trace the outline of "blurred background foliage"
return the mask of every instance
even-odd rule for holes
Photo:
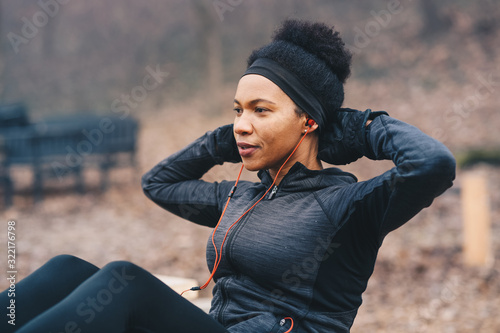
[[[478,71],[498,70],[497,40],[500,17],[499,3],[495,0],[465,1],[444,0],[437,2],[429,0],[412,1],[362,0],[358,1],[338,0],[292,0],[288,1],[242,0],[201,1],[197,0],[148,0],[139,2],[130,0],[84,1],[64,0],[60,4],[54,0],[0,0],[0,103],[24,101],[36,116],[73,112],[77,110],[108,111],[114,100],[138,84],[147,73],[145,67],[158,65],[170,75],[168,80],[148,96],[148,110],[160,110],[166,105],[197,96],[210,96],[209,112],[220,113],[228,103],[215,98],[226,85],[234,86],[245,67],[245,61],[251,50],[268,42],[270,34],[284,18],[295,17],[322,21],[337,28],[356,54],[352,79],[372,83],[381,79],[407,88],[420,87],[426,90],[434,90],[451,82],[458,86],[473,83]],[[22,34],[28,20],[38,30],[27,38]],[[48,13],[45,23],[40,11]]]

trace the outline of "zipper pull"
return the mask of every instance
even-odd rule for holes
[[[271,200],[275,195],[278,189],[278,188],[275,184],[273,188],[274,189],[272,189],[270,194],[269,195],[268,200]]]

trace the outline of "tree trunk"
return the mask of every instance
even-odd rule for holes
[[[436,2],[432,0],[421,0],[420,2],[421,6],[420,6],[422,18],[424,25],[422,29],[422,36],[427,37],[433,37],[445,31],[449,28],[451,23],[449,19],[442,13],[441,6]]]
[[[207,95],[207,102],[210,102],[209,107],[217,112],[220,105],[217,96],[222,84],[223,73],[222,64],[222,50],[220,31],[219,26],[220,22],[213,7],[211,2],[192,0],[192,4],[200,25],[198,35],[200,40],[198,52],[202,55],[201,63],[203,68],[202,83],[201,90]]]

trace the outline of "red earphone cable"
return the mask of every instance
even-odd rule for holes
[[[200,290],[205,289],[213,278],[222,258],[222,250],[230,230],[249,212],[264,198],[274,185],[281,171],[286,164],[298,148],[310,130],[310,126],[306,131],[303,136],[294,149],[282,165],[276,174],[272,183],[270,186],[258,201],[257,201],[247,210],[230,226],[226,232],[220,247],[220,250],[218,251],[214,240],[214,236],[224,215],[230,201],[235,191],[243,169],[244,165],[241,166],[238,176],[232,189],[228,197],[226,204],[220,217],[212,233],[212,237],[211,238],[213,246],[214,247],[216,256],[214,266],[211,274],[206,282],[202,286],[198,287],[193,287],[182,292],[181,295],[188,291],[196,291]],[[292,321],[292,328],[293,326],[293,319]]]
[[[292,331],[294,324],[294,322],[292,318],[290,317],[285,317],[284,319],[286,320],[287,319],[291,321],[291,327],[285,332],[283,333],[288,333]]]

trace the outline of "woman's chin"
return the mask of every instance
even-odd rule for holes
[[[259,171],[262,169],[257,167],[247,166],[245,163],[245,168],[246,170],[254,172],[255,171]]]
[[[248,159],[242,158],[242,161],[246,170],[251,171],[258,171],[264,168],[264,166],[260,163],[252,162],[251,159]]]

